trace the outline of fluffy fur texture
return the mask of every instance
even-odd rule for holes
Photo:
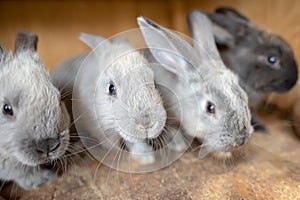
[[[41,164],[53,161],[64,154],[69,144],[69,116],[65,108],[60,101],[60,93],[51,82],[50,76],[39,57],[36,51],[37,36],[29,32],[18,33],[15,45],[15,53],[8,52],[1,46],[0,65],[0,88],[1,92],[0,97],[1,105],[0,124],[1,128],[0,133],[0,179],[5,180],[12,180],[22,187],[28,189],[37,186],[54,177],[55,174],[50,171],[41,167]],[[8,112],[7,107],[11,107],[11,112]]]
[[[154,78],[152,70],[147,66],[148,62],[142,55],[131,47],[127,41],[121,38],[116,38],[108,40],[99,36],[85,34],[81,34],[79,38],[94,50],[89,54],[85,54],[73,57],[59,65],[54,71],[54,78],[59,85],[66,86],[63,90],[70,90],[70,86],[74,83],[73,94],[73,111],[76,122],[76,128],[80,135],[86,135],[85,143],[91,142],[93,138],[110,152],[113,148],[118,151],[123,140],[133,156],[144,163],[150,163],[154,162],[154,155],[151,147],[146,142],[146,140],[158,137],[163,130],[166,120],[166,113],[160,96],[154,85]],[[77,74],[76,80],[69,76],[62,76],[62,74]],[[114,88],[114,92],[109,91]],[[93,154],[100,154],[96,152]]]
[[[206,13],[212,23],[217,46],[225,65],[240,77],[240,84],[249,96],[249,105],[253,113],[253,121],[257,130],[265,130],[264,126],[258,119],[255,114],[255,111],[264,94],[268,92],[275,92],[280,93],[288,91],[294,86],[297,81],[298,75],[297,64],[292,50],[287,42],[277,35],[260,28],[254,24],[246,17],[234,9],[222,7],[217,9],[215,13]]]
[[[143,17],[138,17],[138,22],[147,45],[154,57],[161,65],[154,67],[155,80],[160,90],[164,100],[168,106],[177,107],[176,114],[187,134],[200,139],[203,143],[201,149],[220,154],[224,154],[246,143],[251,136],[253,129],[250,123],[250,112],[248,106],[248,99],[246,94],[241,88],[238,83],[238,78],[229,70],[224,65],[215,46],[210,23],[206,16],[199,13],[191,13],[190,17],[199,23],[191,25],[194,38],[194,48],[175,33]],[[167,90],[176,95],[171,95]]]

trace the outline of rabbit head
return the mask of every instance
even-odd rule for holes
[[[195,18],[202,23],[191,24],[192,33],[195,37],[194,44],[194,48],[175,33],[143,17],[138,17],[138,22],[148,47],[155,58],[169,73],[173,73],[177,78],[164,87],[172,88],[180,101],[182,126],[186,131],[186,133],[202,140],[204,147],[213,152],[222,154],[246,143],[252,134],[252,127],[250,123],[250,114],[247,96],[239,85],[237,77],[230,71],[226,69],[219,55],[215,45],[211,28],[210,23],[206,16],[198,13],[192,13],[190,17]],[[158,75],[155,80],[159,83],[160,76],[163,81],[165,75]]]
[[[105,134],[114,133],[118,132],[123,139],[130,142],[138,142],[143,141],[148,138],[156,138],[162,131],[166,121],[166,113],[160,95],[156,89],[154,83],[154,78],[153,71],[149,68],[148,63],[142,54],[132,48],[124,38],[115,38],[107,40],[99,36],[87,34],[81,34],[80,39],[94,49],[91,55],[95,61],[94,65],[98,67],[100,71],[97,80],[96,88],[94,88],[95,100],[95,108],[97,117]],[[85,62],[90,67],[92,58],[87,58]]]
[[[298,75],[297,65],[291,48],[288,43],[279,36],[262,29],[255,25],[247,18],[234,9],[222,7],[217,9],[215,13],[206,13],[213,25],[213,30],[216,42],[221,56],[226,66],[235,72],[240,78],[242,87],[244,88],[249,95],[250,100],[252,97],[251,92],[258,92],[262,93],[271,92],[285,92],[291,89],[297,81]],[[202,22],[193,22],[197,24]]]
[[[69,116],[60,101],[60,92],[52,85],[50,76],[38,55],[36,51],[37,37],[34,33],[28,32],[19,32],[16,38],[15,45],[15,53],[7,52],[4,48],[0,48],[1,57],[0,64],[0,88],[1,92],[0,97],[1,104],[0,122],[1,126],[0,135],[1,139],[0,144],[0,154],[5,157],[13,157],[21,163],[25,165],[35,166],[50,161],[59,157],[64,153],[68,146],[69,138],[69,134],[68,130],[69,124]]]

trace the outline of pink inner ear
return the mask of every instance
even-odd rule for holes
[[[179,55],[165,50],[151,49],[151,53],[152,52],[154,57],[156,58],[158,62],[160,62],[165,69],[171,72],[181,76],[185,74],[185,69],[187,65],[186,61]]]
[[[223,45],[229,47],[233,47],[235,43],[234,37],[225,29],[221,27],[214,23],[212,23],[212,27],[215,41],[218,45]]]

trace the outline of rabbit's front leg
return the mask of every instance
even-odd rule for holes
[[[28,190],[33,188],[34,187],[40,186],[50,180],[56,177],[55,173],[47,169],[43,169],[36,167],[25,167],[27,168],[23,168],[23,170],[17,173],[18,175],[14,180],[17,184],[23,188]]]
[[[179,152],[185,150],[187,148],[187,144],[184,137],[182,128],[181,127],[177,130],[174,129],[169,132],[168,133],[168,139],[169,137],[171,141],[170,142],[168,145],[169,149]]]
[[[133,143],[128,141],[125,141],[126,145],[128,148],[132,156],[143,164],[150,164],[154,162],[155,160],[155,156],[152,147],[145,142],[137,142]]]
[[[268,131],[265,125],[264,124],[255,113],[252,113],[251,124],[252,125],[253,125],[255,131],[259,131],[262,132],[267,133]]]

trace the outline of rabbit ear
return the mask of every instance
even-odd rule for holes
[[[15,43],[15,47],[14,51],[16,55],[19,52],[26,50],[30,50],[35,52],[37,50],[37,46],[38,38],[36,34],[31,32],[21,31],[23,32],[18,32],[16,38]]]
[[[193,39],[194,46],[197,51],[202,55],[205,55],[207,58],[207,54],[212,58],[217,59],[221,59],[215,43],[213,32],[210,20],[209,20],[205,14],[199,11],[196,10],[192,11],[188,14],[188,22],[189,26]]]
[[[224,28],[223,27],[218,25],[214,23],[212,23],[212,26],[215,42],[218,46],[219,45],[230,47],[233,47],[235,44],[235,39],[233,35]]]
[[[7,52],[5,48],[0,44],[0,65],[3,61],[4,62],[8,52]]]
[[[0,44],[0,55],[2,56],[6,54],[6,49],[2,46],[4,45]]]
[[[146,18],[141,16],[137,18],[138,23],[146,43],[151,52],[157,61],[161,63],[164,68],[178,75],[186,75],[187,67],[195,67],[197,63],[197,55],[193,47],[175,33],[157,24]]]
[[[250,20],[245,16],[240,13],[236,10],[232,8],[226,7],[220,7],[216,9],[215,12],[216,13],[220,14],[229,18],[236,19],[241,20],[239,21],[250,22]]]
[[[89,34],[85,33],[80,33],[79,38],[80,40],[93,49],[97,47],[98,44],[106,40],[107,39],[98,35]]]
[[[247,35],[248,29],[248,28],[251,24],[251,22],[245,17],[236,11],[232,9],[228,8],[218,8],[215,13],[208,13],[207,15],[211,21],[213,26],[213,30],[216,42],[219,45],[230,47],[232,47],[235,43],[237,41],[241,38]]]

